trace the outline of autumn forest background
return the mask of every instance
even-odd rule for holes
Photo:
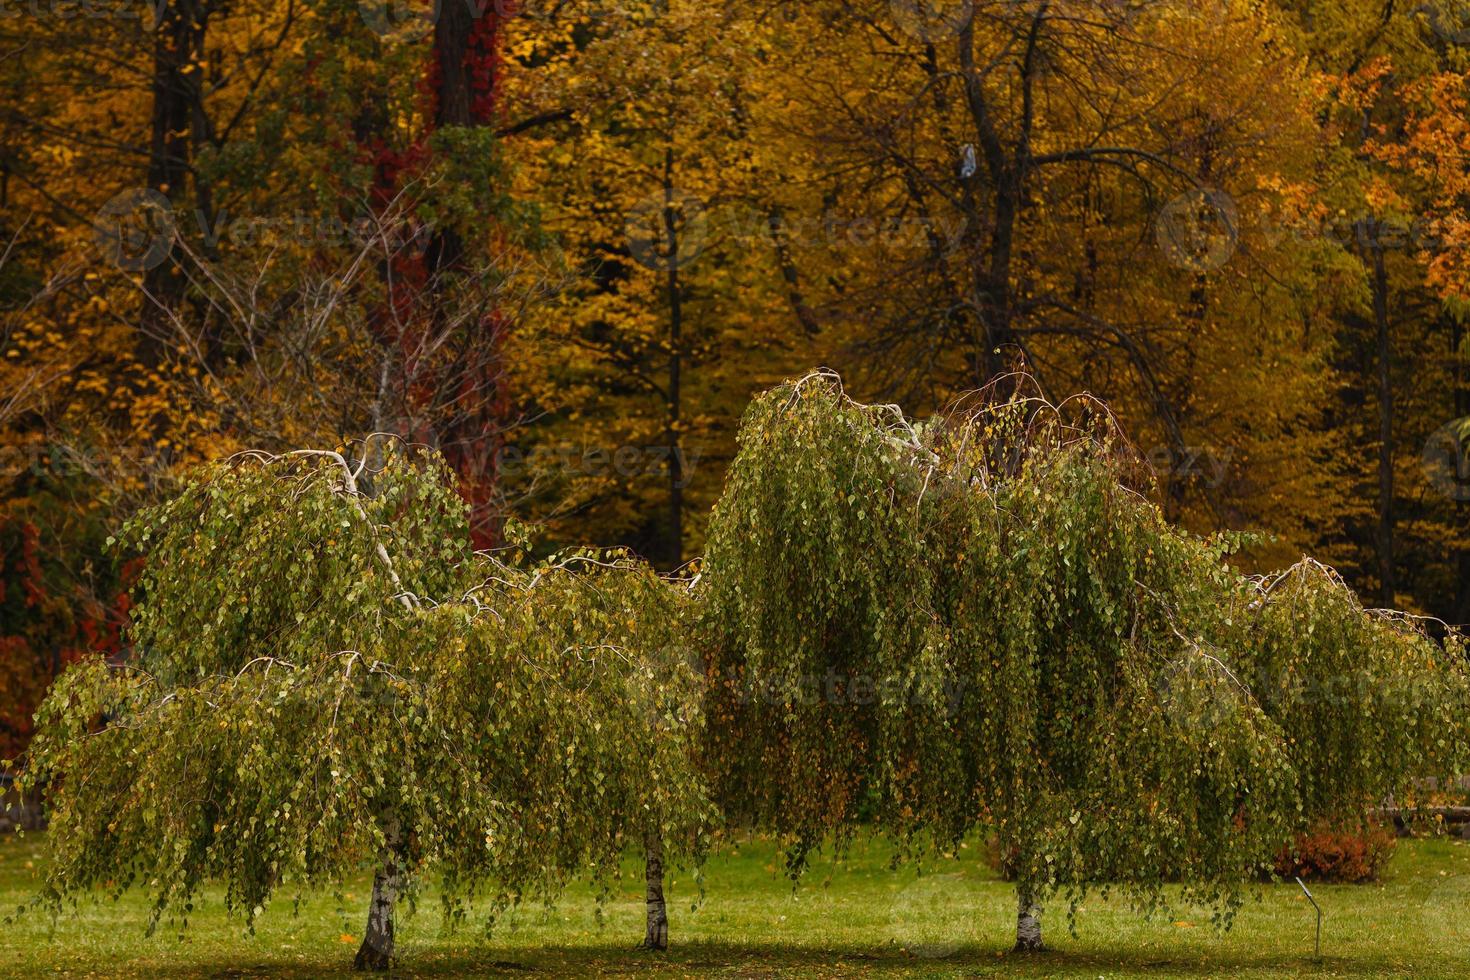
[[[853,395],[923,414],[1025,370],[1053,401],[1085,389],[1108,401],[1157,475],[1157,499],[1169,517],[1197,531],[1254,530],[1239,558],[1249,568],[1282,567],[1307,551],[1333,563],[1369,603],[1470,623],[1470,484],[1458,421],[1470,413],[1464,324],[1470,296],[1470,3],[1379,0],[746,0],[439,0],[2,0],[0,33],[0,759],[26,741],[34,707],[57,671],[87,650],[117,652],[138,560],[107,545],[122,518],[168,495],[192,465],[243,450],[335,445],[381,431],[442,448],[472,505],[478,546],[502,544],[509,515],[540,530],[536,546],[625,544],[668,570],[696,557],[750,395],[819,364],[839,370]]]

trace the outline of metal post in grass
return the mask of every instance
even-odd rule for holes
[[[1316,912],[1316,947],[1315,958],[1321,960],[1321,933],[1323,913],[1312,894],[1299,876],[1295,880]]]

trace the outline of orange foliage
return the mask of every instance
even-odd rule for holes
[[[1300,877],[1306,880],[1346,883],[1374,882],[1396,848],[1396,839],[1392,832],[1381,826],[1372,826],[1356,830],[1344,830],[1328,825],[1319,825],[1282,848],[1276,859],[1275,872],[1284,878]]]

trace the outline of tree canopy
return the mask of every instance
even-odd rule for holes
[[[1313,553],[1374,604],[1470,622],[1470,535],[1466,535],[1465,182],[1466,4],[1461,0],[1389,5],[1356,1],[809,0],[800,4],[638,0],[423,6],[330,0],[160,0],[148,18],[46,5],[0,23],[0,384],[0,672],[19,694],[0,710],[0,754],[21,750],[48,682],[87,649],[118,646],[136,562],[102,543],[118,523],[179,492],[194,466],[242,450],[329,446],[377,430],[438,447],[462,481],[476,546],[492,545],[509,515],[547,524],[546,552],[590,541],[632,548],[667,572],[701,551],[747,399],[814,363],[840,368],[854,394],[927,415],[1021,363],[1052,396],[1088,389],[1107,400],[1161,476],[1150,492],[1170,519],[1200,534],[1257,529],[1237,558],[1259,574]]]
[[[204,877],[225,877],[246,914],[279,888],[315,884],[370,860],[379,874],[364,962],[382,964],[399,887],[432,873],[503,903],[609,870],[615,843],[644,847],[648,946],[665,940],[662,857],[696,856],[714,810],[786,833],[795,870],[812,848],[869,820],[916,847],[987,832],[1021,885],[1023,945],[1038,937],[1036,902],[1113,880],[1148,906],[1166,878],[1186,878],[1228,915],[1275,840],[1322,816],[1343,819],[1463,769],[1465,623],[1470,622],[1470,179],[1470,2],[1333,0],[496,0],[159,0],[151,6],[38,4],[0,20],[0,678],[0,759],[24,753],[59,807],[54,899],[99,881],[144,883],[175,913]],[[543,861],[484,814],[515,806],[551,827]],[[206,762],[185,768],[190,728],[210,719]],[[290,740],[310,736],[330,759],[284,761]],[[524,773],[493,768],[474,745],[513,758]],[[756,397],[815,363],[836,368]],[[542,531],[512,558],[519,519]],[[131,763],[157,801],[127,789]]]
[[[1103,405],[1084,398],[1052,406],[1022,386],[1013,397],[977,396],[930,422],[910,423],[896,407],[858,405],[830,374],[819,373],[767,393],[748,411],[726,493],[715,510],[706,565],[712,756],[722,763],[716,793],[733,815],[778,828],[790,839],[792,869],[799,872],[810,849],[868,819],[902,840],[950,847],[976,828],[995,835],[1021,895],[1018,945],[1040,944],[1035,915],[1044,894],[1062,890],[1075,905],[1090,886],[1124,887],[1145,907],[1159,902],[1165,882],[1183,881],[1189,897],[1214,904],[1227,918],[1285,841],[1311,817],[1327,813],[1355,822],[1386,795],[1411,791],[1417,778],[1454,775],[1464,763],[1466,666],[1456,638],[1446,650],[1408,620],[1365,612],[1336,578],[1307,562],[1265,583],[1244,577],[1224,560],[1238,544],[1230,535],[1204,540],[1172,526],[1138,488],[1145,473]]]
[[[372,911],[358,964],[385,967],[392,952],[392,908],[401,893],[433,874],[452,919],[478,894],[496,911],[527,897],[552,897],[573,875],[612,876],[625,847],[653,825],[676,855],[698,853],[709,811],[687,751],[702,723],[682,629],[688,597],[644,566],[617,555],[574,554],[549,563],[519,565],[468,551],[467,511],[436,457],[371,444],[355,457],[332,453],[242,457],[202,472],[176,500],[131,522],[123,538],[149,550],[131,637],[139,655],[122,665],[91,658],[66,673],[45,704],[23,778],[49,795],[52,855],[44,899],[54,908],[96,887],[147,889],[156,899],[155,914],[186,919],[204,882],[223,881],[227,907],[253,920],[276,893],[330,885],[367,864],[377,868]]]
[[[1434,639],[1413,616],[1365,609],[1332,571],[1308,558],[1275,576],[1247,577],[1230,564],[1239,536],[1198,537],[1171,524],[1144,492],[1151,474],[1103,403],[1083,396],[1053,406],[1017,375],[925,422],[850,399],[836,374],[821,371],[769,391],[751,404],[698,577],[670,582],[627,556],[582,551],[544,562],[469,550],[468,509],[441,458],[377,437],[343,452],[249,453],[202,470],[178,497],[130,522],[121,540],[149,557],[136,591],[127,662],[90,658],[63,675],[43,707],[23,778],[54,806],[45,903],[54,909],[99,885],[147,888],[156,912],[186,918],[203,883],[222,880],[228,906],[253,921],[277,890],[321,887],[368,864],[376,876],[359,966],[386,968],[393,953],[393,908],[424,876],[435,875],[452,921],[481,896],[493,914],[524,897],[550,898],[579,873],[604,881],[631,845],[647,855],[648,947],[667,944],[663,858],[701,857],[717,817],[781,834],[795,876],[815,849],[868,825],[897,839],[911,856],[949,849],[974,832],[991,836],[1018,891],[1017,948],[1041,948],[1041,905],[1059,893],[1074,910],[1091,888],[1120,889],[1151,911],[1174,881],[1226,924],[1285,844],[1319,818],[1361,826],[1372,806],[1450,784],[1470,760],[1470,668],[1457,633]]]

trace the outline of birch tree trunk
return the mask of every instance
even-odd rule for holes
[[[668,922],[663,890],[663,850],[661,837],[656,829],[645,834],[646,930],[645,937],[639,948],[645,950],[666,950],[668,943]]]
[[[381,866],[375,873],[366,929],[363,940],[354,960],[354,969],[361,971],[385,971],[389,970],[394,951],[394,911],[402,883],[397,850],[400,841],[396,820],[385,842]]]
[[[1018,903],[1016,952],[1036,952],[1044,950],[1042,941],[1041,920],[1042,908],[1034,898],[1031,888],[1023,882],[1018,882],[1017,889]]]

